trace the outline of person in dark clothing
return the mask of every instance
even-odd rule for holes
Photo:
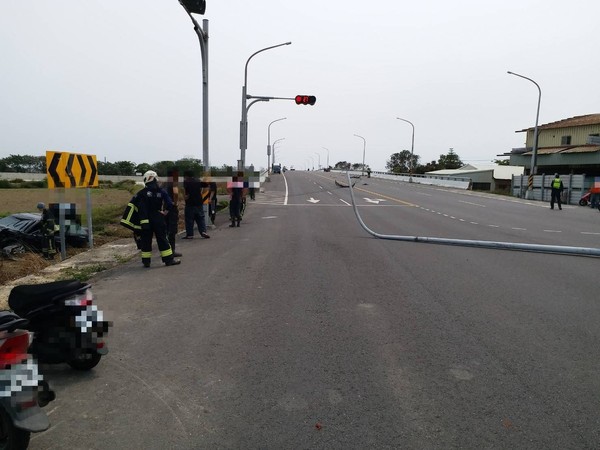
[[[243,173],[233,177],[232,182],[228,183],[228,187],[227,190],[230,195],[229,209],[231,222],[230,227],[240,227],[240,223],[242,219],[242,205],[245,195],[245,190],[243,186]]]
[[[40,202],[37,206],[41,213],[41,229],[42,239],[41,246],[44,259],[53,260],[56,253],[57,253],[55,243],[56,223],[52,212],[46,208],[44,203]]]
[[[179,219],[178,198],[178,172],[175,170],[169,170],[167,173],[167,182],[163,184],[163,187],[173,202],[173,206],[168,210],[165,219],[166,224],[168,241],[173,251],[173,257],[180,257],[183,255],[176,251],[176,237],[178,230]]]
[[[185,207],[184,212],[186,235],[183,239],[193,239],[194,231],[194,224],[196,224],[201,237],[206,239],[211,237],[206,232],[207,230],[203,206],[202,199],[202,188],[201,183],[190,171],[186,171],[184,175]]]
[[[180,260],[174,259],[173,251],[168,241],[165,219],[166,214],[173,207],[173,202],[165,190],[159,187],[156,172],[150,170],[145,173],[143,179],[146,186],[136,194],[136,202],[138,206],[139,221],[141,228],[141,254],[144,267],[150,267],[152,252],[152,244],[153,234],[156,239],[162,260],[167,266],[180,264]]]
[[[215,224],[217,208],[218,201],[217,194],[217,182],[210,182],[210,194],[209,213],[210,219],[213,225]]]
[[[559,210],[562,210],[561,203],[561,195],[564,189],[563,183],[560,178],[558,173],[556,173],[551,183],[551,199],[550,208],[554,210],[554,204],[556,199]]]

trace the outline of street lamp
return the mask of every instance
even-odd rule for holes
[[[321,147],[327,151],[327,168],[329,168],[329,149],[324,147]]]
[[[273,155],[272,162],[274,166],[275,164],[275,145],[279,142],[283,140],[285,140],[285,138],[281,138],[274,141],[274,142],[272,146],[272,151]]]
[[[413,123],[405,119],[404,119],[397,117],[396,119],[403,121],[410,124],[412,127],[411,151],[410,169],[409,178],[409,182],[412,182],[413,167],[414,153],[414,136],[415,128]]]
[[[309,155],[308,158],[310,158],[312,161],[312,169],[314,172],[314,157],[313,157]]]
[[[267,150],[268,160],[267,173],[271,173],[270,157],[271,153],[270,136],[270,128],[273,123],[288,119],[285,117],[283,118],[277,119],[271,122],[268,127],[268,141]]]
[[[248,64],[253,57],[259,53],[282,46],[291,44],[291,42],[284,43],[264,48],[252,54],[246,61],[244,75],[244,84],[242,88],[242,109],[240,127],[240,165],[239,169],[243,170],[245,163],[245,155],[247,147],[247,135],[248,130],[247,115],[248,110],[246,105],[247,95],[247,76]]]
[[[205,2],[192,3],[180,0],[179,2],[189,16],[194,26],[194,30],[198,37],[201,51],[202,71],[202,107],[203,129],[203,148],[202,161],[206,171],[210,168],[209,159],[209,122],[208,99],[208,20],[204,18],[202,29],[191,13],[204,14]]]
[[[318,157],[318,170],[322,169],[321,168],[320,158],[320,154],[318,152],[314,152]]]
[[[366,143],[366,139],[360,135],[354,134],[354,136],[362,139],[363,141],[363,156],[362,169],[361,176],[364,176],[365,157]]]
[[[506,72],[509,74],[514,75],[524,79],[528,80],[534,84],[537,88],[539,93],[538,100],[534,132],[533,153],[532,151],[531,168],[530,173],[528,181],[528,189],[526,193],[526,198],[529,199],[533,197],[533,177],[537,172],[537,160],[538,138],[538,126],[539,114],[541,99],[541,89],[539,85],[532,79],[522,75],[509,71]]]

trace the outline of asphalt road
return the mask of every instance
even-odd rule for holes
[[[102,275],[92,284],[97,303],[114,324],[108,341],[110,352],[90,374],[75,373],[66,366],[45,367],[58,398],[47,409],[53,428],[32,438],[31,449],[299,448],[348,449],[381,448],[446,449],[450,448],[531,449],[599,448],[600,376],[598,258],[579,257],[389,241],[370,237],[359,225],[350,206],[349,189],[335,186],[333,174],[296,171],[274,176],[254,202],[250,202],[240,228],[228,228],[224,215],[208,240],[179,241],[178,250],[184,253],[181,266],[162,267],[157,256],[151,269],[144,269],[137,260]],[[368,226],[380,233],[595,247],[600,248],[600,214],[588,208],[568,206],[552,211],[543,203],[364,178],[355,185],[359,210]]]

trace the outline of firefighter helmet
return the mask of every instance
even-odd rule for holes
[[[157,176],[158,177],[156,172],[152,170],[148,170],[148,171],[144,173],[143,178],[144,183],[146,184],[155,180],[157,180]]]

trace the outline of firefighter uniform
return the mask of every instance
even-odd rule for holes
[[[152,240],[154,235],[156,239],[162,260],[167,266],[180,264],[180,260],[174,260],[173,251],[168,240],[164,213],[172,208],[173,202],[164,189],[159,187],[156,172],[148,171],[144,176],[145,187],[135,195],[128,205],[121,223],[128,228],[133,227],[134,233],[139,232],[142,262],[145,267],[150,267],[152,252]]]

